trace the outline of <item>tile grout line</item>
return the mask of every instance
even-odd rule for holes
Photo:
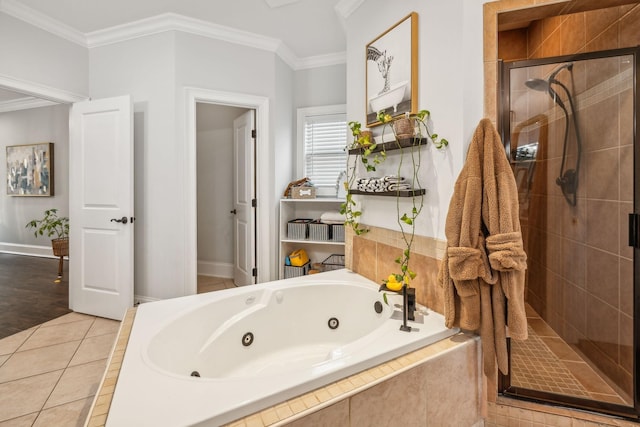
[[[95,323],[96,318],[94,317],[90,325],[85,332],[76,349],[69,359],[65,368],[63,368],[60,376],[52,388],[47,397],[43,402],[34,421],[34,425],[35,424],[44,410],[44,408],[56,389],[68,368],[69,368],[69,365],[77,353],[83,342],[86,338],[86,336],[91,328]],[[73,322],[65,322],[68,323],[75,323]],[[67,342],[73,342],[72,340]],[[46,409],[51,409],[50,407]]]

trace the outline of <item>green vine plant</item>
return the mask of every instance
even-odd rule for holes
[[[377,166],[386,159],[386,152],[381,151],[380,154],[376,153],[370,164],[369,157],[377,147],[377,144],[373,141],[371,132],[362,132],[361,127],[361,123],[353,121],[347,123],[351,130],[353,138],[352,143],[347,146],[346,149],[359,149],[356,155],[364,166],[368,172],[375,171]],[[369,231],[360,225],[359,220],[362,212],[356,209],[356,203],[349,189],[354,187],[356,176],[357,158],[353,165],[348,167],[347,180],[344,184],[347,195],[345,202],[341,204],[340,213],[345,216],[345,225],[350,226],[357,236]]]
[[[412,181],[414,190],[422,188],[419,174],[421,163],[421,152],[420,148],[425,138],[431,141],[437,150],[442,150],[448,146],[448,140],[430,131],[428,123],[430,118],[430,112],[425,109],[413,114],[407,113],[403,116],[394,118],[383,110],[376,116],[383,125],[382,132],[383,140],[386,131],[391,130],[395,141],[400,152],[400,157],[397,169],[397,176],[401,176],[401,172],[405,159],[405,149],[400,143],[400,138],[393,123],[400,119],[409,119],[414,130],[413,142],[409,149],[412,166]],[[416,220],[424,208],[424,196],[421,194],[410,198],[412,206],[408,212],[402,212],[399,194],[396,198],[396,217],[405,246],[401,256],[394,260],[399,266],[401,272],[390,274],[383,282],[382,289],[394,291],[401,291],[403,287],[409,286],[411,281],[416,278],[416,274],[410,267],[411,254],[415,236],[415,230]],[[347,203],[352,207],[351,212],[357,218],[361,215],[361,211],[354,211],[355,202],[349,196],[349,191],[355,180],[355,165],[350,172],[347,190]],[[357,143],[357,135],[361,135],[360,124],[356,122],[350,122],[350,127],[354,136],[354,143]],[[361,229],[360,223],[349,223],[359,235],[356,229]],[[367,155],[366,150],[362,150],[363,157]],[[387,302],[386,293],[383,299]],[[366,165],[370,164],[362,162]]]

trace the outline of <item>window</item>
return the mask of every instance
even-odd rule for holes
[[[347,154],[345,148],[347,141],[347,129],[345,105],[305,108],[298,109],[298,153],[297,178],[308,177],[315,184],[317,196],[335,196],[337,181],[340,173],[346,170],[346,164]]]

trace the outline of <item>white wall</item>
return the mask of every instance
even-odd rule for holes
[[[24,227],[29,220],[42,218],[46,209],[57,208],[61,216],[68,216],[68,140],[69,136],[68,127],[69,108],[66,104],[12,112],[0,113],[0,149],[3,159],[0,163],[0,176],[7,177],[5,154],[7,145],[19,145],[46,142],[54,142],[54,197],[16,197],[6,195],[6,180],[4,180],[0,192],[0,250],[20,253],[47,254],[51,252],[51,244],[47,237],[34,238],[33,231]],[[31,245],[44,247],[32,249]]]
[[[3,13],[0,13],[0,78],[15,79],[20,82],[27,82],[76,94],[85,96],[89,93],[88,52],[87,48],[55,36],[49,33]]]
[[[116,44],[90,49],[90,92],[93,99],[130,94],[134,105],[134,158],[135,242],[135,295],[160,299],[183,295],[184,273],[183,216],[181,212],[183,190],[182,185],[183,170],[181,144],[176,140],[175,71],[175,34],[171,31]]]
[[[346,104],[347,87],[346,80],[346,64],[340,64],[336,65],[300,70],[296,71],[294,75],[294,107],[298,108],[318,106]]]
[[[427,190],[424,209],[416,224],[416,234],[444,239],[444,225],[454,182],[462,166],[469,141],[483,113],[483,20],[482,6],[485,0],[446,0],[389,2],[381,0],[367,0],[347,19],[347,118],[365,123],[365,63],[363,54],[365,46],[412,11],[418,12],[419,41],[419,61],[418,108],[431,110],[435,133],[450,140],[449,148],[444,152],[438,152],[431,146],[424,150],[421,181]],[[395,204],[377,197],[358,197],[363,214],[361,219],[363,223],[386,228],[396,228],[395,223],[390,224],[390,214],[395,218]]]

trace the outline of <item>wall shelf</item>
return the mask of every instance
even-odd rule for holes
[[[420,196],[426,194],[426,190],[424,189],[401,190],[397,191],[373,192],[369,192],[353,189],[348,192],[353,195],[379,196],[392,197],[413,197]]]
[[[404,138],[400,139],[378,144],[372,152],[373,153],[384,151],[389,151],[398,150],[401,148],[407,148],[423,146],[428,142],[428,138]],[[348,150],[349,155],[353,155],[362,154],[364,150],[363,148],[354,148]]]

